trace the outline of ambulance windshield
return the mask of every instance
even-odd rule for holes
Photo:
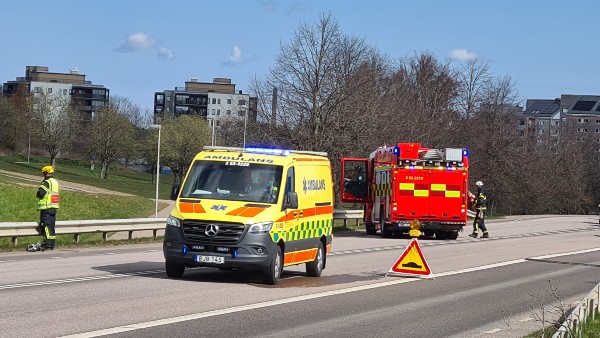
[[[232,162],[198,160],[194,162],[182,190],[180,197],[185,198],[193,198],[227,200],[267,203],[277,203],[280,187],[282,172],[282,166],[244,162]]]

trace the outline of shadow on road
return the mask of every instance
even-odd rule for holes
[[[325,270],[322,276],[317,278],[307,276],[303,272],[295,271],[291,271],[284,269],[279,284],[275,286],[267,285],[262,282],[262,274],[258,271],[249,271],[233,269],[222,270],[217,268],[202,268],[186,268],[184,275],[180,280],[190,282],[226,283],[229,284],[247,284],[263,288],[297,288],[320,287],[330,285],[341,285],[355,282],[375,280],[382,278],[381,274],[375,273],[364,275],[345,274],[335,275],[327,275]],[[171,279],[166,276],[164,263],[160,262],[154,262],[140,261],[140,262],[120,264],[97,266],[92,268],[96,270],[114,274],[130,274],[139,277],[162,279]]]

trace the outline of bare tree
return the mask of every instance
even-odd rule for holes
[[[49,154],[51,165],[55,166],[56,157],[62,152],[68,151],[80,132],[82,118],[79,111],[71,105],[70,101],[66,97],[45,94],[43,91],[34,96],[32,105],[31,132],[31,137],[41,144]]]

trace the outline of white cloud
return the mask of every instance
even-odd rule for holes
[[[277,11],[278,7],[277,3],[273,1],[262,1],[261,4],[262,7],[265,12],[269,13],[273,13]]]
[[[240,62],[242,57],[242,54],[241,50],[239,46],[233,46],[231,56],[230,54],[229,61],[232,63],[236,63]]]
[[[160,47],[158,54],[158,56],[159,58],[169,60],[174,58],[173,52],[168,48],[164,47]]]
[[[456,60],[463,61],[467,61],[475,59],[479,58],[477,54],[473,52],[469,52],[468,50],[464,49],[453,49],[449,54],[450,58]]]
[[[145,50],[149,49],[154,48],[155,44],[156,44],[155,40],[150,37],[141,31],[137,33],[131,34],[127,36],[126,41],[121,44],[116,50],[122,52],[131,52],[141,50]]]

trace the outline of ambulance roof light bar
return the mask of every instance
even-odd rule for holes
[[[303,154],[321,156],[327,156],[327,152],[303,151],[298,150],[276,149],[268,148],[248,147],[244,148],[238,147],[210,146],[204,146],[202,150],[223,151],[242,152],[246,152],[260,154],[265,154],[286,156],[292,153],[295,154]]]

